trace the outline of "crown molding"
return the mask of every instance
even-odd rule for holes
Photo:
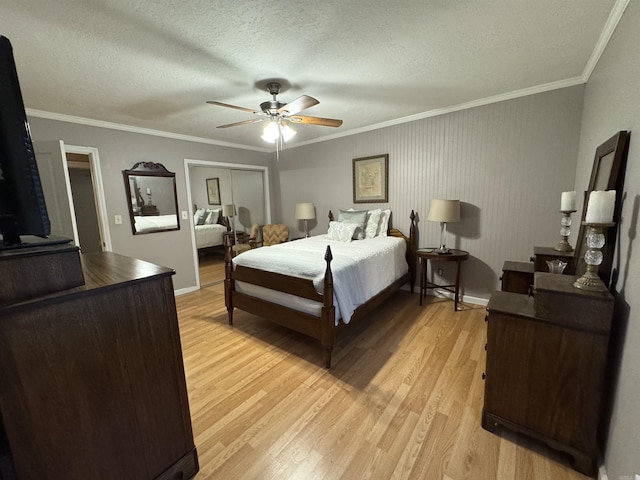
[[[265,153],[270,153],[269,148],[256,147],[204,138],[168,132],[122,124],[74,116],[27,108],[25,110],[28,116],[96,127],[161,137],[192,142],[208,144],[225,147],[255,151]]]
[[[614,5],[596,45],[586,65],[582,75],[584,83],[587,83],[599,60],[612,36],[630,1],[631,0],[617,0]]]
[[[582,76],[580,76],[518,90],[456,105],[432,110],[371,125],[334,134],[317,139],[301,142],[290,146],[293,148],[310,144],[326,141],[388,127],[442,115],[468,109],[500,102],[517,98],[578,85],[585,83]]]

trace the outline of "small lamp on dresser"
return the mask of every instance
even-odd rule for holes
[[[295,218],[298,220],[304,220],[305,228],[305,238],[309,237],[308,220],[312,220],[316,218],[314,205],[311,203],[297,203],[295,213]]]
[[[446,247],[446,224],[449,222],[456,222],[460,221],[460,200],[453,200],[433,199],[431,203],[428,218],[429,221],[440,222],[441,230],[441,239],[440,246],[435,252],[439,254],[451,254],[450,249]]]

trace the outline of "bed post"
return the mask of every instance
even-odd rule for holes
[[[331,368],[331,358],[333,346],[335,342],[335,308],[333,304],[333,279],[330,264],[333,259],[330,246],[327,246],[325,255],[326,267],[324,279],[323,304],[321,323],[321,342],[325,350],[325,364],[326,368]]]
[[[411,224],[409,234],[409,241],[407,253],[407,258],[409,266],[410,274],[410,285],[411,293],[413,293],[415,284],[416,272],[416,263],[417,241],[416,229],[415,220],[416,216],[413,209],[410,215]]]
[[[225,278],[224,282],[225,302],[228,314],[228,319],[229,325],[233,325],[233,308],[232,295],[234,287],[234,283],[231,277],[233,269],[232,262],[232,251],[234,240],[233,236],[228,234],[223,235],[224,240],[225,254]]]

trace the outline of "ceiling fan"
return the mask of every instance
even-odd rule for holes
[[[320,103],[316,99],[305,94],[286,104],[278,101],[276,97],[279,93],[281,86],[279,82],[268,82],[267,88],[273,99],[260,104],[260,111],[215,101],[207,101],[208,104],[249,112],[259,117],[252,119],[218,126],[217,128],[226,128],[271,120],[262,137],[265,141],[274,142],[279,139],[287,141],[295,132],[284,122],[296,124],[307,124],[334,127],[339,127],[343,124],[342,120],[326,118],[297,115],[298,113]]]

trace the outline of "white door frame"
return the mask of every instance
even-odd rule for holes
[[[102,242],[102,251],[112,251],[112,245],[110,235],[107,210],[99,157],[98,148],[64,144],[66,152],[87,155],[89,159],[90,168],[93,187],[96,212],[98,219],[98,223],[99,231]]]
[[[238,170],[244,170],[259,171],[263,173],[264,185],[265,215],[265,219],[266,223],[271,223],[271,209],[270,190],[269,167],[253,165],[230,163],[213,161],[189,159],[185,159],[184,162],[186,185],[187,199],[189,207],[188,214],[195,272],[196,272],[196,288],[200,290],[199,264],[195,238],[194,221],[194,216],[191,210],[192,200],[189,169],[196,166],[205,167],[228,168]]]

